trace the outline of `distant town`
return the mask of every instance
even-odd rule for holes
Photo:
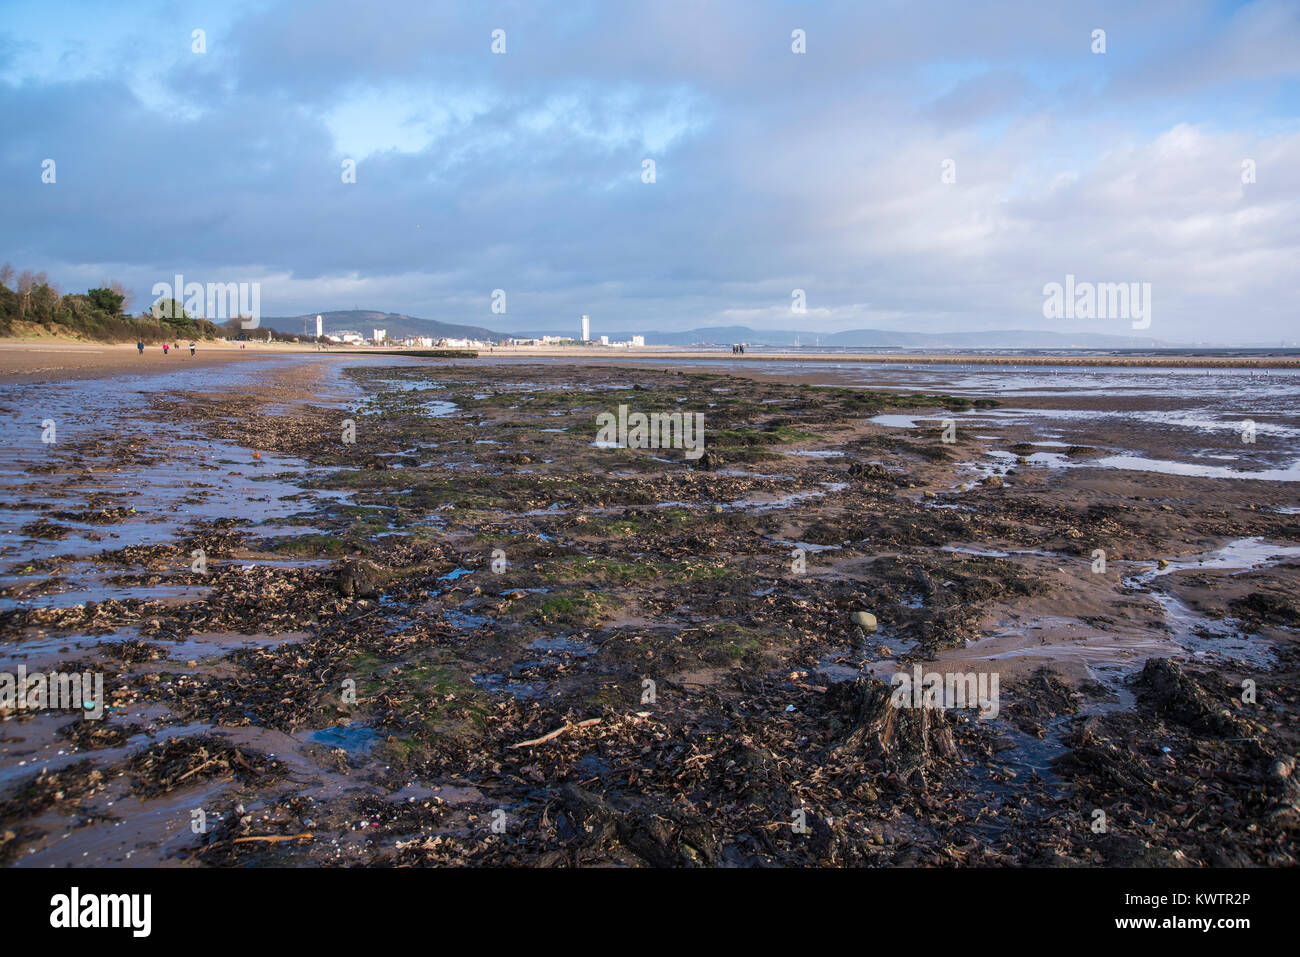
[[[412,336],[390,337],[386,329],[373,328],[369,337],[355,330],[324,332],[323,317],[318,315],[316,319],[316,341],[334,344],[360,346],[364,345],[415,348],[481,349],[497,346],[564,346],[587,345],[614,348],[640,348],[645,346],[644,335],[634,335],[628,340],[612,341],[608,335],[600,335],[595,341],[590,337],[590,316],[582,315],[580,322],[579,336],[573,337],[544,335],[540,337],[524,338],[506,337],[490,340],[470,338],[442,338],[426,336]]]

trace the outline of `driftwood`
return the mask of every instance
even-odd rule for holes
[[[936,762],[956,760],[959,754],[946,711],[941,707],[896,707],[891,700],[893,689],[885,681],[866,677],[831,685],[827,692],[833,706],[838,707],[848,718],[850,730],[833,748],[834,755],[841,759],[852,757],[880,760],[887,769],[907,774]]]
[[[288,841],[293,841],[312,838],[313,832],[305,832],[295,835],[272,835],[258,836],[260,835],[238,837],[233,839],[232,843],[251,842],[269,842],[274,843]]]
[[[540,737],[510,745],[509,749],[516,749],[545,743],[558,737],[570,729],[588,727],[600,723],[601,718],[593,718],[574,723],[567,723],[563,726]]]

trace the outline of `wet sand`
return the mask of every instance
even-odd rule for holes
[[[764,352],[733,356],[724,352],[658,347],[621,351],[531,347],[501,347],[480,351],[480,360],[505,360],[578,361],[595,365],[692,360],[761,366],[794,362],[823,364],[872,363],[895,365],[951,365],[1163,368],[1300,369],[1300,356],[1226,356],[1004,355],[977,353],[840,353],[832,354]],[[199,343],[195,358],[189,356],[187,340],[165,357],[159,345],[149,345],[140,356],[133,344],[99,344],[43,340],[0,340],[0,381],[44,382],[165,371],[183,363],[205,367],[218,364],[300,354],[345,358],[358,355],[403,355],[403,350],[359,350],[336,346],[326,350],[288,343],[246,343],[244,348],[224,341]],[[414,356],[421,350],[405,350]],[[820,374],[805,378],[820,379]]]
[[[232,343],[198,342],[195,357],[190,357],[187,340],[164,356],[160,345],[148,345],[141,355],[133,344],[106,345],[39,341],[23,342],[0,340],[0,382],[53,382],[124,375],[153,374],[188,368],[200,368],[305,353],[315,354],[315,350],[297,346],[277,344],[249,344],[243,349]]]
[[[7,393],[0,605],[6,666],[102,668],[112,711],[102,724],[49,713],[12,713],[0,727],[0,851],[11,865],[98,863],[246,864],[1061,865],[1294,864],[1298,803],[1292,771],[1300,729],[1300,527],[1294,482],[1161,474],[1100,464],[1119,452],[1266,467],[1286,461],[1294,404],[1271,393],[1218,403],[1155,382],[1140,396],[1035,395],[1035,380],[1006,395],[812,387],[739,369],[372,359],[199,370],[120,395],[111,380]],[[618,407],[702,409],[707,418],[706,456],[595,446],[595,415]],[[923,670],[999,677],[998,716],[985,720],[969,707],[882,710],[880,675]],[[1216,419],[1241,412],[1275,428],[1249,449]],[[56,447],[35,439],[45,416],[61,423]],[[202,834],[188,826],[196,808],[212,823]],[[1127,413],[1068,421],[1064,411]]]

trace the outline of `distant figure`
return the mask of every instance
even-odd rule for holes
[[[196,344],[192,341],[189,346],[191,357],[194,357],[195,355]]]
[[[137,342],[138,354],[142,357],[144,349],[144,344],[142,340]]]
[[[168,344],[164,342],[162,345],[162,350],[165,357],[168,353],[168,348],[169,348]]]

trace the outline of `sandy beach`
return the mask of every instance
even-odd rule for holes
[[[481,351],[481,358],[564,360],[598,364],[639,363],[657,359],[738,362],[759,365],[794,362],[830,364],[852,362],[955,365],[1164,368],[1300,368],[1300,356],[1221,356],[999,355],[979,353],[860,353],[750,352],[738,357],[724,351],[705,351],[660,347],[631,350],[608,350],[535,347],[496,347]],[[187,365],[201,367],[299,354],[341,357],[363,355],[418,355],[421,350],[318,348],[288,343],[199,342],[194,359],[189,356],[187,341],[164,357],[160,346],[148,346],[141,356],[133,344],[101,344],[55,340],[0,340],[0,381],[45,381],[157,372]]]
[[[195,357],[190,357],[187,340],[164,356],[160,345],[147,346],[141,355],[134,344],[102,344],[44,340],[18,341],[0,339],[0,381],[31,382],[46,382],[142,373],[147,374],[185,368],[205,368],[217,365],[316,351],[302,346],[274,343],[247,344],[201,341],[197,343]]]

